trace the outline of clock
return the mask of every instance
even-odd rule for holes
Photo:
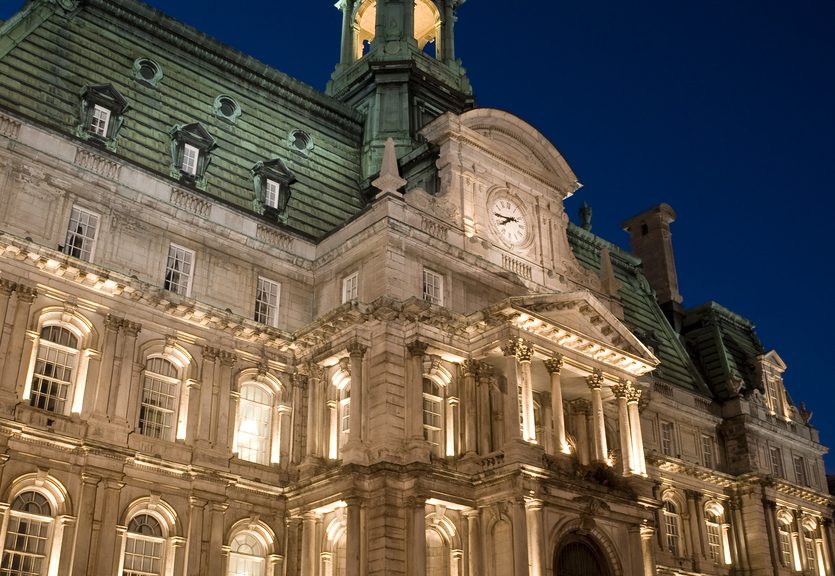
[[[517,246],[525,243],[529,236],[529,231],[527,218],[520,204],[506,196],[500,196],[492,201],[489,206],[489,219],[493,225],[493,229],[502,240],[510,245]]]

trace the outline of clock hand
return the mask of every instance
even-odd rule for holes
[[[510,216],[505,216],[499,213],[494,213],[494,215],[502,220],[501,222],[498,222],[498,225],[505,225],[511,222],[518,222],[517,218]]]

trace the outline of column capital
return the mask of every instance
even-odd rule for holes
[[[190,507],[191,506],[201,508],[205,506],[209,502],[206,500],[192,495],[188,497]]]
[[[642,390],[638,388],[632,383],[630,381],[630,386],[627,395],[627,403],[631,403],[638,404],[640,400],[642,394]]]
[[[140,323],[135,322],[123,319],[121,324],[123,332],[129,336],[135,338],[141,332],[142,326]]]
[[[81,477],[82,483],[86,485],[91,485],[96,486],[102,480],[101,476],[96,475],[85,472],[82,472]]]
[[[700,492],[695,490],[689,489],[684,490],[686,498],[693,500],[697,505],[702,499],[704,495]]]
[[[321,519],[322,515],[317,512],[313,511],[308,511],[303,514],[303,519],[306,521],[317,521]]]
[[[479,373],[479,368],[480,362],[476,360],[471,359],[467,359],[461,363],[463,375],[465,377],[477,377]]]
[[[544,503],[542,500],[534,498],[525,498],[525,504],[526,510],[537,511],[542,510]]]
[[[353,339],[346,347],[347,351],[351,357],[363,357],[367,350],[367,346],[363,345],[357,339]]]
[[[653,538],[655,534],[656,530],[655,529],[648,520],[643,520],[639,526],[640,536],[643,541],[647,541]]]
[[[6,278],[0,278],[0,294],[6,296],[10,296],[13,291],[17,288],[15,283]]]
[[[593,373],[586,377],[586,382],[590,389],[595,390],[600,390],[602,386],[604,379],[602,373],[599,369],[595,369]]]
[[[591,405],[590,401],[582,398],[576,399],[569,402],[575,412],[587,415],[591,413]]]
[[[476,508],[472,509],[468,509],[464,511],[463,510],[463,514],[466,518],[471,519],[478,520],[480,517],[480,510]]]
[[[612,386],[612,391],[615,397],[619,399],[627,399],[628,401],[630,395],[633,388],[631,382],[622,378],[621,380]]]
[[[552,358],[547,359],[543,361],[543,363],[547,371],[552,374],[560,374],[562,368],[564,364],[564,359],[562,354],[554,354]]]
[[[520,337],[509,339],[506,344],[502,347],[502,351],[505,356],[515,356],[518,362],[530,362],[533,354],[533,346],[527,341]]]
[[[415,495],[411,495],[407,497],[406,502],[409,507],[418,508],[424,508],[427,500],[427,498],[424,494],[417,494]]]
[[[218,356],[222,365],[230,367],[234,365],[237,361],[237,357],[234,353],[226,351],[220,351]]]
[[[417,339],[405,345],[411,357],[421,357],[425,355],[428,348],[428,344]]]
[[[15,294],[17,299],[23,302],[30,304],[33,302],[38,295],[37,289],[24,285],[20,284],[15,284]]]
[[[220,354],[221,350],[215,347],[209,346],[207,345],[202,347],[202,355],[203,359],[211,362],[215,362]]]
[[[121,327],[123,322],[122,318],[115,316],[111,314],[106,314],[104,322],[105,328],[109,331],[113,332],[117,332]]]

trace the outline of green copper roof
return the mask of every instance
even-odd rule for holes
[[[364,206],[357,187],[360,171],[358,150],[362,140],[362,116],[349,107],[135,0],[85,0],[76,11],[68,12],[48,0],[34,0],[0,29],[0,107],[71,136],[81,122],[80,101],[85,86],[110,84],[124,96],[129,106],[115,143],[115,155],[159,175],[169,177],[171,163],[170,132],[173,126],[199,123],[217,143],[207,170],[206,194],[246,210],[251,210],[255,193],[251,168],[259,161],[281,158],[296,177],[288,210],[287,226],[318,239],[357,213]],[[155,87],[137,80],[132,68],[138,58],[147,58],[160,65],[164,76]],[[219,95],[231,96],[241,107],[241,116],[233,123],[215,115],[215,101]],[[311,136],[312,148],[302,153],[292,147],[290,133],[298,128]]]

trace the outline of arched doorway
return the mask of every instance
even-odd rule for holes
[[[587,538],[576,535],[571,535],[564,541],[556,551],[554,560],[555,576],[611,576],[607,563],[596,544]]]

